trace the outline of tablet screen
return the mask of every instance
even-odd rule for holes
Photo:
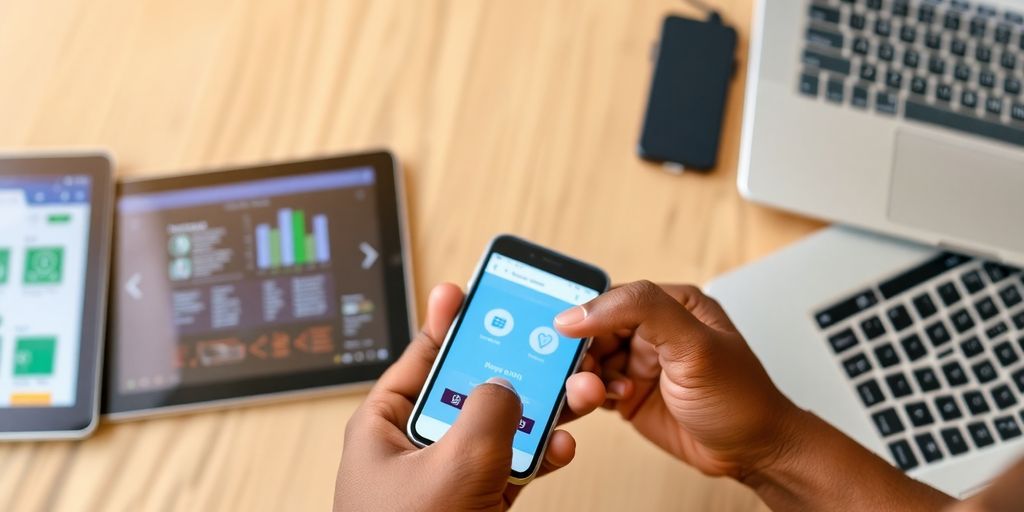
[[[86,265],[89,249],[91,177],[83,175],[39,174],[41,175],[0,175],[0,407],[73,407],[76,401],[86,281]]]
[[[349,369],[390,362],[396,351],[390,341],[385,282],[387,265],[381,262],[382,235],[378,210],[377,173],[368,167],[246,179],[242,181],[124,194],[117,202],[117,305],[115,330],[117,341],[114,383],[119,394],[130,395],[215,386],[277,376],[293,383],[303,374],[330,369]],[[254,392],[255,386],[219,394],[223,397]],[[198,395],[188,399],[200,401],[211,397]]]

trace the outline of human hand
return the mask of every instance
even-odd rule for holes
[[[512,441],[522,412],[520,399],[507,381],[489,381],[471,392],[456,422],[442,439],[421,450],[406,438],[405,428],[414,404],[440,348],[441,343],[463,300],[461,289],[451,284],[443,284],[433,289],[428,302],[426,323],[421,333],[413,339],[403,355],[384,373],[346,426],[343,454],[336,481],[334,510],[505,510],[512,504],[522,487],[509,484]],[[560,423],[591,412],[606,400],[604,385],[594,373],[582,372],[571,376],[566,383],[567,410],[563,412]],[[554,430],[539,473],[543,475],[568,464],[575,454],[575,439],[565,430]]]
[[[641,434],[671,454],[711,476],[727,475],[740,479],[777,459],[791,434],[790,419],[802,412],[773,385],[765,370],[720,306],[694,286],[659,286],[643,281],[618,287],[584,305],[569,309],[556,318],[556,328],[569,337],[595,337],[583,369],[593,369],[606,380],[610,396],[618,399],[607,404],[632,423]]]

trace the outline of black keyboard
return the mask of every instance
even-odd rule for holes
[[[896,276],[851,294],[817,311],[813,317],[829,347],[899,468],[908,470],[989,447],[1021,436],[1024,428],[1024,276],[1019,269],[951,253],[942,253]]]
[[[801,56],[802,68],[798,78],[798,93],[834,104],[965,132],[1011,144],[1024,145],[1024,14],[960,0],[813,0],[809,5],[804,47]]]

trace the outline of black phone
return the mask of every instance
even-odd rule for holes
[[[596,267],[512,236],[501,235],[491,242],[479,263],[462,308],[446,336],[437,358],[409,419],[407,434],[414,443],[422,447],[439,440],[455,421],[466,399],[474,387],[496,376],[509,380],[523,401],[523,414],[514,438],[510,482],[521,484],[530,480],[540,466],[548,440],[564,403],[566,379],[576,371],[590,340],[565,338],[553,328],[554,317],[564,310],[591,300],[607,289],[608,279],[605,273]]]
[[[715,166],[728,83],[733,72],[736,31],[722,24],[716,14],[707,22],[672,16],[666,17],[663,24],[644,122],[637,152],[645,160],[680,164],[686,168],[709,169]]]

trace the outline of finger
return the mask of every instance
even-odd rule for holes
[[[568,409],[563,411],[558,420],[558,424],[563,424],[574,420],[592,412],[602,405],[606,399],[605,385],[598,376],[590,372],[580,372],[570,376],[566,382],[566,402]]]
[[[464,407],[449,431],[435,445],[435,451],[457,454],[455,458],[462,458],[468,454],[475,462],[485,464],[489,469],[494,464],[501,465],[506,473],[511,464],[512,442],[522,416],[522,407],[520,398],[512,386],[507,380],[497,377],[493,377],[486,382],[475,387],[464,403]]]
[[[428,298],[427,317],[423,330],[412,340],[402,355],[381,377],[371,392],[370,399],[380,394],[396,393],[412,402],[419,393],[438,353],[440,345],[463,300],[463,293],[455,284],[446,283],[437,286],[432,290]]]
[[[663,287],[667,293],[679,302],[697,318],[708,326],[722,331],[737,332],[736,328],[719,303],[714,299],[706,295],[698,287],[690,285],[668,285]]]
[[[608,292],[581,306],[575,306],[556,316],[555,325],[564,336],[580,338],[612,333],[625,329],[633,331],[635,335],[657,347],[665,345],[671,350],[673,358],[685,357],[693,348],[705,344],[710,329],[661,288],[648,281],[639,281]]]

